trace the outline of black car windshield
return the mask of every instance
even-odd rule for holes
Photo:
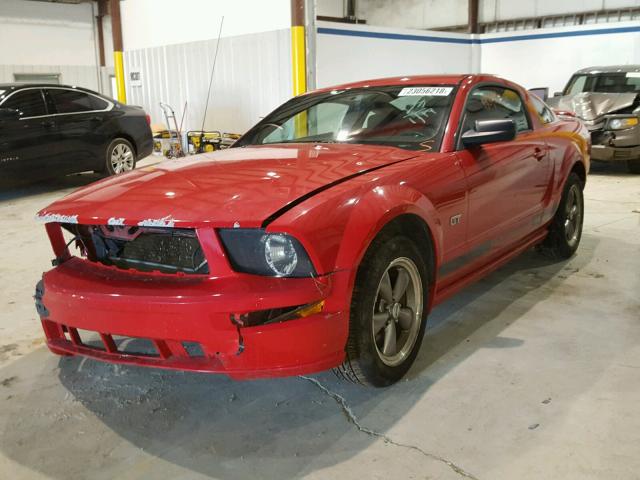
[[[250,130],[235,146],[260,145],[286,143],[344,143],[388,145],[410,150],[435,151],[439,149],[455,93],[455,87],[442,85],[425,85],[421,86],[395,86],[351,88],[301,96],[293,99],[283,105]]]
[[[614,93],[640,93],[640,72],[615,72],[608,73],[581,75],[574,75],[568,85],[565,91],[565,95],[572,95],[583,92]]]

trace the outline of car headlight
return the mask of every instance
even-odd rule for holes
[[[617,118],[609,119],[607,126],[608,129],[613,130],[619,130],[633,127],[638,125],[639,121],[637,117],[627,117],[625,118]]]
[[[241,272],[261,275],[283,277],[306,277],[315,275],[315,271],[306,252],[298,240],[286,233],[268,233],[261,229],[220,229],[218,231],[222,242],[234,270]]]

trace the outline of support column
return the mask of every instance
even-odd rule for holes
[[[306,20],[305,25],[306,73],[306,90],[313,90],[317,88],[316,81],[316,49],[317,45],[316,41],[317,37],[316,16],[316,11],[315,0],[305,0],[305,14]]]
[[[126,97],[125,80],[123,54],[123,45],[120,8],[120,0],[110,0],[110,10],[113,39],[114,59],[114,66],[117,89],[117,100],[122,103],[126,103]]]
[[[479,27],[478,23],[479,13],[479,4],[478,0],[468,0],[468,33],[474,34],[479,33]]]
[[[99,57],[99,61],[100,67],[104,67],[106,65],[105,56],[104,39],[103,22],[103,18],[107,15],[106,4],[106,0],[98,0],[98,13],[96,17],[98,38]]]
[[[306,92],[307,87],[306,82],[306,56],[305,33],[305,0],[291,0],[291,17],[292,21],[291,32],[292,73],[292,79],[293,95],[296,96]]]

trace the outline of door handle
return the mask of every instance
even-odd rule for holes
[[[546,153],[542,148],[536,147],[535,147],[533,156],[537,159],[536,160],[540,161],[545,157]]]
[[[51,128],[52,127],[55,125],[54,121],[50,120],[43,120],[41,123],[42,126],[47,128]]]
[[[93,116],[95,117],[91,117],[90,120],[91,122],[95,122],[96,123],[101,121],[102,119],[102,118],[98,116]]]

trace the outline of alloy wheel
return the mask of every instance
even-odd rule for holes
[[[133,170],[134,166],[134,155],[132,150],[126,143],[119,143],[113,148],[110,160],[112,168],[115,174],[119,174],[125,172]]]
[[[565,208],[565,218],[564,227],[566,239],[569,245],[572,246],[578,241],[579,237],[582,218],[582,207],[579,198],[578,185],[572,185],[568,192]]]
[[[372,316],[374,342],[378,354],[383,363],[391,367],[401,364],[411,352],[416,341],[422,320],[423,306],[423,298],[422,283],[418,269],[413,261],[405,257],[401,257],[392,261],[385,271],[379,283]]]

